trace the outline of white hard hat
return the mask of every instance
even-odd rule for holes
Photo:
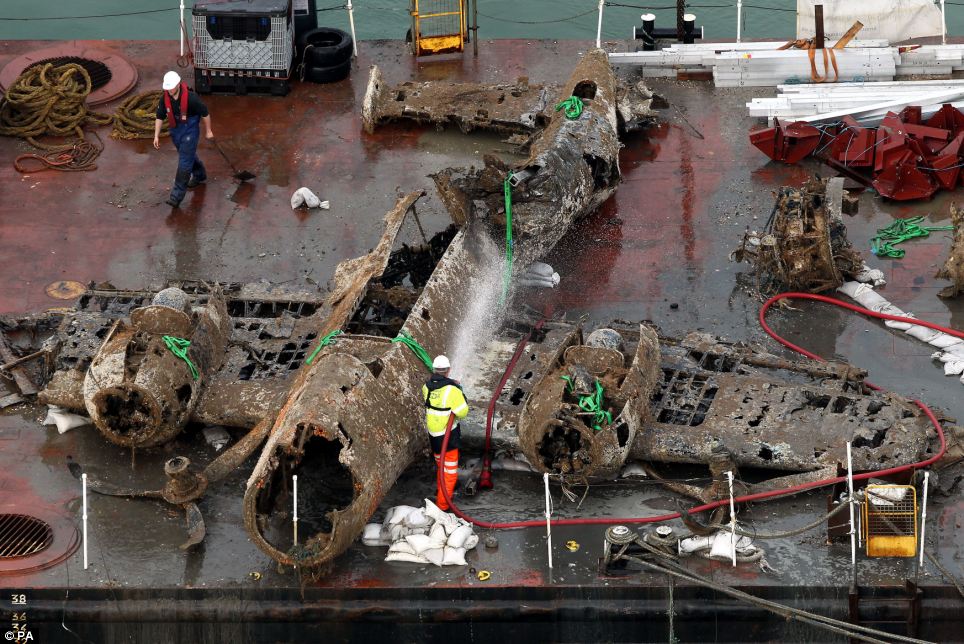
[[[181,78],[177,72],[173,71],[169,71],[163,76],[162,89],[168,91],[172,90],[181,83]]]
[[[448,358],[444,355],[437,355],[433,361],[433,370],[445,370],[450,369],[450,362]]]

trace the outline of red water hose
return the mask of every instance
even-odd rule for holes
[[[833,304],[872,317],[915,324],[944,332],[964,339],[964,333],[912,318],[884,314],[843,302],[834,298],[806,293],[784,293],[772,297],[766,301],[760,311],[759,320],[765,332],[778,342],[803,355],[819,361],[825,360],[777,335],[766,322],[765,316],[771,305],[783,299],[808,299]],[[853,475],[853,480],[863,480],[891,475],[906,471],[930,466],[942,457],[946,450],[946,440],[939,421],[929,407],[919,400],[913,400],[915,404],[923,411],[935,428],[940,441],[940,448],[936,454],[925,460],[915,463]],[[652,517],[551,519],[551,524],[556,526],[573,525],[594,525],[659,523],[681,518],[679,512]],[[452,512],[461,518],[483,529],[541,528],[547,524],[544,520],[515,521],[511,522],[487,522],[468,516],[453,503],[442,483],[442,471],[439,467],[438,476],[439,487],[443,492]],[[734,502],[739,503],[760,500],[793,494],[846,481],[846,476],[839,476],[800,484],[783,489],[735,497]],[[729,500],[725,499],[690,508],[689,513],[701,513],[729,504]],[[450,416],[442,446],[442,454],[446,453],[454,416]],[[868,382],[868,386],[876,389],[880,388]]]
[[[479,480],[479,489],[493,489],[491,467],[491,440],[492,426],[496,402],[501,395],[502,391],[533,333],[541,329],[546,319],[544,316],[519,342],[503,374],[501,379],[493,393],[487,410],[485,443],[482,461],[482,470]]]

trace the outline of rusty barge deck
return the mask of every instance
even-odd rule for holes
[[[541,640],[666,640],[671,630],[666,610],[673,604],[673,633],[682,641],[826,641],[826,634],[661,576],[645,574],[611,577],[597,574],[603,527],[555,528],[555,573],[549,578],[544,533],[534,530],[498,532],[498,549],[479,548],[468,556],[470,568],[438,568],[384,563],[384,549],[355,545],[318,577],[283,572],[250,542],[242,528],[241,502],[247,465],[203,499],[209,533],[203,547],[183,553],[183,514],[160,503],[102,497],[91,498],[88,571],[74,548],[80,517],[80,487],[67,468],[68,460],[108,468],[147,486],[174,452],[204,463],[213,453],[199,436],[185,437],[171,447],[131,452],[106,443],[90,426],[65,433],[39,425],[44,411],[29,404],[0,414],[0,512],[31,512],[48,520],[64,547],[64,560],[43,569],[20,571],[0,565],[0,616],[21,608],[37,641],[282,641],[387,637],[428,642],[455,635],[474,641],[512,633]],[[479,57],[414,61],[401,42],[362,43],[350,80],[322,86],[296,84],[287,98],[208,97],[217,136],[236,163],[259,174],[253,183],[238,185],[214,151],[202,145],[210,181],[189,194],[179,212],[164,205],[176,158],[165,141],[159,153],[146,141],[106,141],[96,172],[17,174],[11,161],[29,147],[15,139],[0,139],[0,247],[4,261],[0,314],[30,313],[64,305],[44,292],[56,280],[95,281],[135,290],[182,278],[226,282],[316,282],[322,292],[338,261],[368,252],[379,240],[382,217],[401,192],[425,189],[417,210],[426,235],[440,232],[450,221],[428,174],[453,165],[481,164],[482,154],[509,150],[499,136],[394,124],[364,133],[359,113],[370,64],[377,63],[388,82],[437,79],[511,83],[518,75],[549,84],[564,79],[587,42],[483,42]],[[727,260],[746,228],[762,226],[780,185],[800,185],[819,165],[777,166],[749,146],[744,103],[757,92],[715,89],[707,82],[649,82],[669,102],[656,129],[629,137],[619,156],[623,180],[614,197],[571,230],[547,259],[562,275],[561,287],[541,297],[558,310],[598,325],[614,318],[654,321],[666,334],[681,335],[695,329],[776,349],[755,323],[760,302],[736,285],[746,267]],[[963,417],[961,384],[931,364],[930,348],[839,310],[803,305],[802,311],[774,314],[777,330],[823,356],[838,356],[867,370],[876,383]],[[690,563],[698,572],[768,598],[847,620],[850,545],[826,542],[820,530],[763,544],[778,575],[706,560]],[[882,293],[896,305],[938,324],[964,327],[964,303],[935,297],[943,284],[932,277],[944,258],[950,234],[909,242],[903,260],[870,260],[890,281]],[[647,516],[675,510],[671,494],[650,482],[620,481],[592,486],[580,509],[557,497],[560,516]],[[463,508],[485,520],[541,517],[542,482],[530,474],[496,471],[496,489],[462,501]],[[937,642],[961,639],[960,596],[930,564],[920,575],[919,637]],[[946,223],[952,192],[925,203],[893,204],[864,193],[859,216],[846,218],[850,239],[864,251],[875,231],[897,217],[925,214],[930,222]],[[927,544],[949,572],[962,578],[964,506],[959,491],[931,499]],[[753,507],[750,515],[763,532],[787,530],[825,512],[826,494],[814,492]],[[139,91],[151,89],[176,56],[175,42],[101,42],[136,63]],[[859,558],[859,584],[881,594],[895,592],[916,572],[910,560]],[[433,491],[427,461],[405,473],[382,506],[416,502]],[[332,203],[330,211],[291,211],[290,194],[305,185]],[[0,42],[0,66],[47,42]],[[27,605],[13,607],[10,596],[22,594]],[[580,544],[574,553],[561,547],[570,539]],[[485,569],[492,579],[480,582],[474,571]]]

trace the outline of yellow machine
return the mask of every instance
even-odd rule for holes
[[[867,501],[863,504],[862,513],[863,534],[866,544],[866,554],[870,557],[913,557],[917,552],[917,533],[918,535],[916,490],[913,486],[901,485],[868,485],[865,489]]]
[[[463,52],[469,30],[467,16],[467,11],[470,0],[410,0],[411,4],[410,12],[412,17],[411,38],[413,53],[417,56],[422,56],[446,53]]]

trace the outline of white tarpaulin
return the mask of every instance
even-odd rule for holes
[[[939,6],[930,0],[797,0],[797,38],[812,38],[814,34],[814,6],[821,3],[824,7],[824,30],[828,48],[858,20],[864,25],[859,34],[859,39],[885,39],[895,43],[914,38],[942,35],[942,19]]]

